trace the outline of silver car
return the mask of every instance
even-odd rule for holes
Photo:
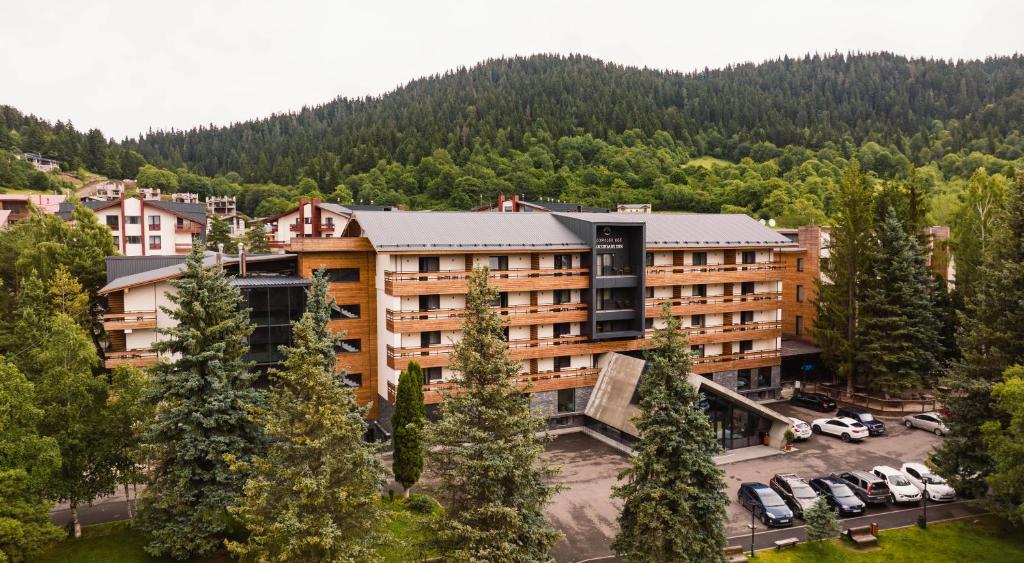
[[[939,436],[944,436],[950,432],[941,415],[937,412],[919,413],[918,414],[906,415],[902,419],[907,428],[918,428],[932,432]]]

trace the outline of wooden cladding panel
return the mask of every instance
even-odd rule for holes
[[[665,267],[655,267],[647,271],[646,286],[665,286],[703,284],[712,284],[730,282],[736,283],[747,281],[776,281],[783,278],[782,265],[774,265],[774,267],[767,267],[760,269],[739,269],[723,271],[686,271],[677,272],[665,271]]]
[[[361,347],[359,353],[337,353],[337,365],[348,372],[362,374],[362,385],[354,391],[360,404],[372,403],[370,418],[377,416],[377,349],[375,273],[375,254],[371,251],[337,251],[333,250],[324,252],[304,252],[299,255],[299,275],[310,279],[315,269],[354,268],[360,269],[359,282],[331,283],[329,289],[331,295],[339,305],[360,305],[360,319],[332,320],[328,327],[346,339],[359,339]],[[341,239],[296,239],[300,240],[345,240]]]
[[[542,312],[526,314],[502,315],[500,319],[503,326],[533,326],[539,324],[550,324],[568,322],[586,322],[588,312],[584,309],[575,311],[549,312]],[[459,330],[463,323],[463,319],[460,315],[452,317],[429,319],[387,320],[387,330],[393,333],[406,333],[445,330]]]
[[[499,291],[528,291],[566,289],[584,289],[589,287],[589,277],[585,275],[568,275],[566,276],[519,277],[502,278],[494,277],[490,278],[490,285]],[[453,279],[452,280],[402,281],[385,281],[385,291],[388,295],[397,296],[411,296],[433,294],[463,294],[467,292],[467,280]]]

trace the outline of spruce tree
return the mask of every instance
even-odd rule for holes
[[[237,245],[231,237],[230,224],[226,221],[215,215],[210,218],[210,229],[207,238],[207,249],[216,251],[219,245],[223,244],[224,252],[231,254],[237,252]]]
[[[363,418],[367,409],[359,406],[353,390],[343,382],[343,374],[335,374],[333,344],[336,339],[327,326],[328,318],[319,314],[329,310],[328,282],[321,272],[317,272],[308,294],[307,310],[294,328],[294,346],[282,348],[285,355],[281,369],[271,372],[272,383],[267,407],[255,414],[269,441],[268,451],[247,463],[236,461],[234,469],[248,476],[240,505],[229,509],[249,531],[246,541],[228,542],[229,550],[243,559],[259,561],[357,561],[374,559],[373,545],[382,541],[381,523],[385,518],[379,502],[387,471],[376,456],[376,449],[361,439],[368,428]],[[324,351],[330,351],[331,361],[325,360]]]
[[[247,228],[244,238],[245,248],[248,253],[253,255],[264,254],[270,254],[270,248],[268,238],[262,222],[255,222]]]
[[[395,411],[392,418],[393,434],[393,463],[392,467],[396,481],[402,485],[406,497],[413,485],[419,480],[423,467],[423,453],[422,434],[425,417],[423,387],[423,372],[418,363],[413,360],[400,375],[396,398]]]
[[[140,525],[152,538],[146,547],[148,553],[183,559],[208,554],[220,546],[232,522],[226,508],[237,503],[245,477],[230,470],[225,455],[246,463],[259,450],[262,442],[260,430],[251,420],[249,412],[261,397],[251,385],[253,377],[242,357],[248,352],[247,336],[253,331],[247,310],[241,308],[241,295],[220,270],[202,265],[203,249],[197,241],[188,257],[181,277],[170,283],[176,291],[167,295],[175,307],[163,309],[178,325],[159,331],[164,338],[155,344],[156,349],[172,357],[152,367],[154,398],[158,410],[146,437],[152,448],[152,480],[140,504]]]
[[[994,463],[981,434],[981,425],[987,421],[1007,421],[1006,415],[995,410],[992,395],[992,385],[1001,380],[1006,369],[1014,364],[1024,364],[1024,276],[1024,173],[1018,173],[1009,195],[1004,219],[995,233],[987,232],[993,240],[978,272],[976,287],[965,296],[965,311],[961,316],[957,336],[962,358],[952,364],[944,384],[948,390],[941,395],[941,403],[952,413],[947,422],[951,432],[933,458],[942,473],[957,490],[969,495],[982,495],[989,488],[985,480],[994,471]]]
[[[61,463],[59,447],[54,439],[40,435],[38,427],[43,417],[43,410],[35,405],[35,388],[16,367],[0,356],[0,561],[22,561],[30,559],[44,551],[48,544],[62,537],[62,531],[51,524],[49,514],[52,502],[46,495],[47,484],[56,473]]]
[[[545,428],[544,420],[530,412],[528,396],[515,385],[512,378],[519,373],[520,365],[508,358],[499,318],[490,308],[498,292],[488,285],[488,268],[476,268],[471,274],[468,283],[465,320],[460,341],[455,345],[450,365],[457,374],[453,381],[460,392],[444,395],[440,407],[440,420],[426,428],[427,466],[438,483],[438,491],[446,510],[435,526],[435,537],[442,552],[456,560],[498,561],[507,562],[549,560],[548,551],[559,535],[545,520],[544,510],[558,487],[547,482],[556,472],[543,458],[544,440],[536,436]]]
[[[672,316],[667,303],[660,314],[666,326],[655,332],[652,349],[646,353],[647,366],[638,384],[640,415],[634,419],[639,435],[630,464],[618,477],[626,482],[613,490],[613,497],[624,499],[619,521],[620,531],[611,545],[616,554],[626,561],[648,562],[675,561],[701,562],[718,560],[725,545],[725,510],[727,503],[723,473],[714,463],[713,456],[721,451],[708,418],[699,406],[698,392],[687,380],[691,366],[688,343],[678,318]]]
[[[823,264],[821,277],[828,282],[819,282],[817,309],[818,317],[815,323],[815,338],[822,350],[822,356],[827,365],[846,380],[847,390],[853,392],[859,362],[860,337],[858,321],[860,302],[863,296],[863,280],[872,255],[872,181],[863,174],[857,161],[853,161],[842,174],[836,199],[834,216],[835,224],[831,231],[829,247],[830,259]]]
[[[838,519],[837,513],[830,507],[825,497],[819,497],[812,507],[806,510],[804,514],[804,518],[807,526],[807,540],[811,542],[823,541],[833,539],[839,536],[841,532],[841,525]]]
[[[931,292],[934,286],[916,237],[909,236],[898,219],[894,209],[890,207],[877,227],[876,244],[879,251],[872,263],[866,280],[860,318],[862,370],[869,388],[884,391],[888,394],[897,394],[905,390],[920,387],[926,378],[936,372],[942,352]]]

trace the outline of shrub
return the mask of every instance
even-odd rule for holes
[[[428,514],[433,512],[438,507],[438,503],[432,498],[423,494],[411,493],[406,502],[406,506],[410,511],[421,514]]]

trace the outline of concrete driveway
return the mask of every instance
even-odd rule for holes
[[[560,562],[573,562],[605,557],[611,552],[609,544],[617,531],[616,519],[622,502],[609,496],[617,480],[617,475],[628,463],[624,454],[582,433],[561,435],[548,447],[547,458],[563,469],[557,481],[566,487],[554,500],[548,511],[549,520],[567,536],[556,544],[552,555]],[[798,443],[794,451],[770,457],[724,465],[729,500],[727,535],[736,538],[749,534],[750,513],[734,502],[740,483],[750,481],[768,482],[775,473],[796,473],[806,478],[851,469],[866,469],[883,464],[897,467],[904,462],[921,461],[943,440],[925,431],[905,429],[896,418],[886,420],[887,436],[867,439],[861,443],[844,443],[839,439],[826,436],[814,436],[807,441]],[[808,422],[825,415],[783,403],[777,403],[770,406],[785,415],[798,417]],[[875,516],[907,507],[870,508],[867,516]],[[729,543],[743,543],[737,539]]]

